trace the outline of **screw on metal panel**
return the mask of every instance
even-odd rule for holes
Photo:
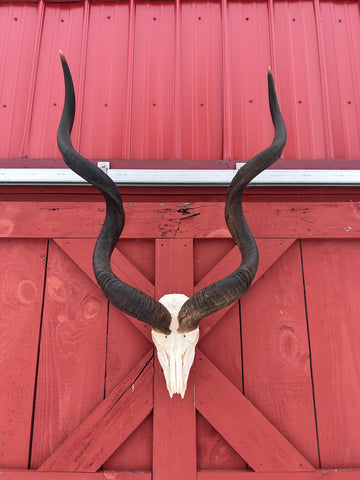
[[[249,17],[246,17],[245,20],[248,21],[249,21]]]
[[[101,162],[97,162],[97,166],[107,174],[109,172],[110,166],[110,162],[102,161]]]
[[[341,17],[339,20],[338,18],[338,22],[341,23],[342,21]]]
[[[298,103],[301,104],[302,102],[302,100],[299,100]]]
[[[62,22],[60,23],[64,23],[64,19],[59,20]]]
[[[108,21],[110,18],[111,20],[111,16],[107,16]]]
[[[251,99],[250,98],[249,103],[253,103],[253,99]]]
[[[200,16],[199,15],[198,20],[201,20],[203,18]]]
[[[153,17],[153,21],[156,21],[158,19],[155,17]]]
[[[350,105],[352,103],[350,99],[347,103]]]
[[[295,22],[296,20],[296,18],[292,18],[292,21]]]
[[[14,21],[18,21],[18,18],[16,17],[14,17]]]

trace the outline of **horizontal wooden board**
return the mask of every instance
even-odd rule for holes
[[[40,472],[33,470],[27,471],[23,470],[19,471],[13,470],[0,470],[0,476],[1,480],[151,480],[152,476],[151,472],[118,472],[110,470],[106,471],[100,471],[96,473],[74,473],[52,472]]]
[[[244,204],[244,210],[256,238],[360,238],[360,228],[358,217],[359,206],[357,202],[308,202],[302,201],[270,202],[249,202]],[[0,202],[0,236],[5,237],[68,238],[92,238],[97,237],[105,216],[105,207],[104,203],[78,202]],[[126,225],[122,234],[123,238],[230,238],[224,219],[224,202],[208,203],[200,202],[189,205],[185,202],[143,203],[125,203]]]
[[[327,470],[318,470],[313,472],[277,472],[273,473],[235,472],[236,471],[228,472],[224,471],[210,472],[198,472],[198,480],[357,480],[360,475],[360,470],[337,470],[333,471]]]
[[[257,473],[246,471],[220,471],[199,471],[197,474],[197,480],[358,480],[360,474],[360,470],[319,470],[312,472],[293,472]],[[0,470],[0,476],[1,480],[151,480],[152,476],[151,472],[119,472],[108,470],[100,471],[96,473],[73,473],[45,472],[18,470]]]

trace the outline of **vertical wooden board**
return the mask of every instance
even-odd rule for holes
[[[200,336],[199,347],[226,377],[242,392],[242,377],[241,338],[239,312],[239,304],[237,301],[224,315],[221,319],[202,340],[200,322]],[[204,419],[200,416],[197,420],[197,424],[199,428],[197,432],[197,446],[198,450],[201,454],[198,458],[198,468],[202,470],[221,469],[227,470],[234,469],[246,469],[246,464],[227,442],[224,441],[221,436],[211,428],[209,424],[204,424]],[[216,455],[214,455],[214,449],[218,449]]]
[[[111,3],[91,4],[90,11],[86,63],[86,73],[84,90],[78,93],[84,97],[82,111],[77,112],[81,115],[81,135],[80,150],[85,156],[97,159],[120,158],[126,158],[125,150],[126,96],[127,61],[129,44],[129,2],[115,4]]]
[[[131,158],[156,158],[165,159],[174,157],[174,9],[173,4],[164,2],[156,3],[136,2],[135,25],[134,60],[132,103]]]
[[[107,303],[101,292],[77,266],[64,253],[55,243],[51,241],[49,251],[43,321],[41,339],[31,459],[32,468],[39,466],[91,411],[103,399],[104,391],[105,359],[107,319]]]
[[[134,327],[127,316],[119,311],[110,304],[109,315],[109,321],[107,351],[106,378],[106,393],[110,392],[115,385],[129,372],[151,347],[151,343]],[[152,421],[150,417],[141,425],[111,457],[104,465],[103,468],[109,470],[152,470]]]
[[[247,160],[263,149],[272,140],[273,130],[270,116],[268,112],[267,81],[267,69],[270,64],[270,56],[268,6],[266,2],[245,2],[229,1],[229,10],[230,71],[231,85],[231,129],[233,149],[233,158],[237,160]]]
[[[197,463],[198,473],[201,471],[222,471],[223,475],[227,471],[240,471],[246,469],[246,464],[242,458],[239,455],[199,412],[197,412],[196,419],[197,449]]]
[[[244,377],[244,394],[287,439],[314,465],[318,465],[318,454],[308,340],[299,242],[296,243],[283,255],[249,291],[241,301],[241,311]]]
[[[195,480],[196,476],[196,422],[194,393],[195,387],[195,372],[193,367],[190,372],[186,393],[183,399],[177,394],[171,399],[167,390],[162,370],[156,356],[155,364],[154,385],[154,432],[153,455],[153,472],[154,480],[182,479]],[[193,291],[193,245],[192,240],[173,240],[156,240],[156,294],[157,298],[169,293],[183,293],[189,296]]]
[[[107,350],[106,379],[106,393],[110,392],[115,385],[129,372],[151,347],[152,343],[133,325],[127,316],[110,304],[109,309],[109,320]],[[110,458],[102,468],[109,470],[152,471],[152,446],[153,428],[152,415],[149,416],[132,434]],[[144,240],[130,239],[125,241],[120,240],[118,244],[119,249],[143,275],[144,273],[151,282],[155,276],[154,267],[155,267],[154,240]],[[143,289],[145,284],[141,283],[138,288]]]
[[[181,125],[182,157],[189,159],[222,159],[222,80],[221,76],[222,64],[220,2],[194,2],[186,1],[181,3]]]
[[[360,392],[360,337],[359,322],[360,300],[359,294],[360,276],[360,258],[359,254],[360,242],[356,240],[318,240],[302,242],[306,298],[307,304],[316,406],[319,436],[320,459],[322,468],[355,468],[360,466],[360,408],[359,404]]]
[[[36,370],[38,353],[46,257],[47,241],[27,239],[21,240],[9,240],[1,239],[0,244],[0,280],[1,284],[0,295],[1,310],[0,319],[0,426],[0,468],[28,468],[34,393],[36,378]]]

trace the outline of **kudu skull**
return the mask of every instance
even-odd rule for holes
[[[159,301],[120,280],[112,271],[110,263],[111,255],[124,227],[125,217],[121,196],[117,187],[106,173],[75,151],[70,139],[75,113],[75,97],[72,77],[64,55],[60,51],[65,83],[65,101],[57,135],[58,146],[67,165],[75,172],[102,192],[106,203],[106,216],[93,253],[93,267],[97,281],[107,299],[121,311],[143,322],[150,324],[152,328],[152,337],[157,349],[159,361],[163,369],[168,390],[171,398],[175,392],[184,397],[189,373],[195,354],[195,346],[199,337],[199,323],[201,319],[219,310],[236,301],[247,292],[255,275],[258,265],[258,250],[254,239],[243,213],[242,202],[242,192],[251,180],[277,160],[282,153],[286,140],[286,130],[278,104],[272,75],[270,69],[268,73],[268,86],[270,110],[275,130],[275,136],[270,146],[250,160],[236,173],[228,189],[225,210],[225,219],[229,230],[242,255],[241,264],[234,272],[199,291],[190,298],[180,294],[165,295]]]

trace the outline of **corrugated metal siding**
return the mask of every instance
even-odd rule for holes
[[[272,140],[272,128],[267,105],[266,78],[267,65],[272,66],[288,131],[288,141],[284,154],[287,159],[360,159],[360,56],[360,15],[358,2],[321,1],[241,1],[230,0],[191,2],[146,2],[142,1],[91,3],[87,0],[79,3],[0,4],[0,125],[1,131],[0,158],[30,157],[48,159],[59,158],[56,142],[56,132],[63,101],[63,82],[58,50],[63,49],[71,67],[77,92],[77,115],[73,137],[74,143],[87,157],[108,159],[133,158],[215,160],[246,160]]]

